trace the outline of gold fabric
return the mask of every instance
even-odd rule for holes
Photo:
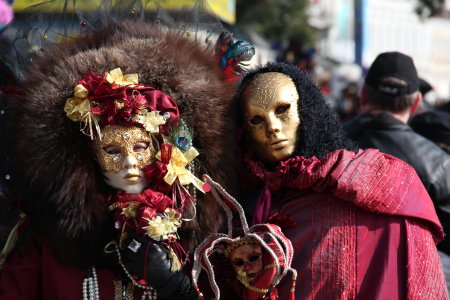
[[[167,167],[167,172],[164,178],[165,182],[172,186],[174,181],[178,178],[181,185],[193,184],[196,188],[202,192],[204,192],[202,188],[203,182],[192,174],[186,167],[199,154],[197,150],[193,147],[184,153],[176,147],[172,147],[172,153],[170,161]],[[156,155],[157,159],[161,160],[161,154],[159,151]]]
[[[97,118],[92,112],[90,106],[90,102],[88,98],[88,91],[83,85],[79,84],[74,89],[74,98],[68,98],[65,104],[64,109],[68,118],[75,122],[81,122],[81,127],[80,131],[94,139],[93,127],[100,137],[100,129]]]
[[[128,74],[124,75],[121,70],[120,68],[117,68],[112,70],[107,73],[106,80],[110,83],[119,84],[117,85],[124,86],[133,86],[138,84],[138,74]]]

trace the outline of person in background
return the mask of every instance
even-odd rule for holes
[[[438,110],[431,110],[416,115],[411,119],[410,124],[414,131],[432,141],[441,148],[448,153],[450,153],[450,113]],[[440,252],[442,262],[447,281],[447,286],[450,286],[450,257],[448,254],[448,248],[444,248],[444,252]],[[446,217],[443,211],[439,213],[444,216],[441,219],[441,224],[446,228],[450,228],[450,218]],[[438,248],[448,246],[444,244]],[[448,210],[450,208],[444,207]]]
[[[447,102],[438,106],[437,109],[442,111],[446,111],[446,112],[450,113],[450,101],[448,102]]]
[[[411,120],[409,124],[413,130],[423,136],[432,141],[441,148],[448,153],[450,153],[450,113],[443,111],[431,110],[414,116]]]
[[[412,58],[400,52],[387,52],[379,55],[372,64],[365,79],[365,83],[361,95],[361,109],[365,112],[344,125],[349,137],[357,142],[361,148],[374,148],[403,160],[414,168],[424,185],[434,203],[438,215],[444,227],[444,232],[450,233],[450,205],[450,155],[429,140],[416,132],[407,124],[410,117],[417,109],[422,99],[419,89],[419,78]],[[450,239],[446,238],[437,247],[446,253],[450,255]]]
[[[431,200],[419,178],[411,167],[402,161],[375,149],[357,150],[353,142],[346,137],[335,114],[326,103],[320,91],[307,74],[293,66],[280,63],[271,63],[250,72],[243,80],[237,95],[237,103],[240,117],[239,124],[242,129],[241,143],[243,156],[242,176],[243,194],[240,199],[248,211],[252,212],[252,224],[272,223],[279,225],[286,236],[292,241],[294,248],[292,267],[298,271],[297,286],[295,292],[296,299],[448,299],[445,281],[435,243],[442,239],[442,230]],[[290,299],[291,285],[289,281],[282,281],[279,286],[279,299]]]

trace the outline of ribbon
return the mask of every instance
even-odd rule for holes
[[[106,78],[107,81],[112,84],[112,83],[116,84],[120,86],[130,86],[137,85],[138,83],[138,74],[129,74],[123,75],[123,74],[120,68],[116,68],[107,73]]]
[[[96,131],[101,140],[100,127],[97,118],[91,110],[90,102],[88,98],[88,91],[83,85],[79,84],[74,88],[74,98],[68,98],[65,104],[64,109],[68,118],[75,122],[81,122],[85,125],[79,130],[85,134],[91,137],[92,141],[94,139],[93,134],[93,127],[95,127]]]
[[[199,190],[203,193],[205,192],[202,190],[203,182],[192,174],[186,167],[199,153],[193,146],[187,151],[183,153],[181,150],[176,147],[172,147],[171,159],[167,165],[167,172],[163,180],[170,185],[178,178],[181,185],[185,185],[192,184]],[[156,158],[161,161],[161,150],[156,154]]]
[[[173,145],[164,143],[164,144],[161,145],[161,149],[157,158],[163,163],[167,165],[168,165],[172,156],[172,146]]]
[[[90,112],[90,103],[87,97],[88,91],[83,85],[79,84],[74,88],[74,98],[69,98],[66,102],[64,107],[64,111],[66,112],[67,117],[73,121],[77,122],[81,121],[86,114]]]
[[[100,140],[102,140],[102,138],[99,124],[96,116],[91,111],[85,115],[82,119],[82,123],[84,123],[84,127],[81,128],[80,131],[89,136],[90,136],[91,140],[94,140],[93,133],[93,129],[92,127],[94,126],[98,135]],[[90,129],[88,130],[90,131],[86,132],[86,128]]]
[[[181,270],[185,263],[186,262],[190,262],[189,257],[186,252],[177,240],[172,238],[169,238],[167,243],[164,244],[170,249],[169,257],[174,258],[175,262],[178,261],[179,266],[172,266],[170,271],[174,272],[180,270]]]

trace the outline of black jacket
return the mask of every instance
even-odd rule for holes
[[[402,160],[414,167],[435,205],[438,216],[444,228],[445,234],[450,234],[450,155],[429,140],[414,132],[411,127],[392,116],[393,115],[386,111],[377,115],[367,114],[363,114],[344,124],[344,128],[350,137],[357,142],[361,148],[376,148],[385,153],[389,154]],[[447,238],[437,246],[443,251],[450,255],[450,237],[445,237]]]

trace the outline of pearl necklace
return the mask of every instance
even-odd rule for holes
[[[138,287],[144,290],[141,300],[146,300],[144,299],[153,300],[157,300],[157,294],[156,290],[151,287],[147,285],[143,285],[137,282],[133,276],[130,273],[123,263],[121,258],[121,254],[118,245],[114,242],[115,249],[118,257],[118,261],[123,270],[127,276],[131,281],[133,285]]]
[[[98,283],[96,270],[94,266],[92,266],[89,271],[88,275],[83,281],[82,288],[83,296],[83,300],[100,300],[99,296]]]
[[[96,269],[93,265],[89,270],[88,277],[84,278],[82,286],[83,300],[100,300]],[[149,286],[140,284],[136,281],[122,262],[121,255],[120,251],[116,243],[114,243],[116,253],[118,257],[118,261],[123,270],[133,285],[139,288],[144,290],[142,294],[141,300],[157,300],[157,294],[156,290]]]

